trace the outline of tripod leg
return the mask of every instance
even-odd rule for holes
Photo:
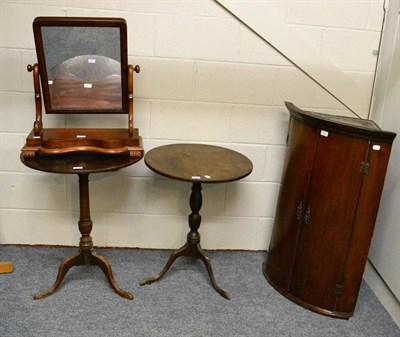
[[[186,243],[185,245],[176,251],[171,254],[167,263],[161,272],[157,275],[156,276],[147,278],[141,281],[140,284],[141,286],[150,284],[154,282],[158,281],[165,275],[172,265],[176,259],[182,256],[187,256],[188,254],[188,244]]]
[[[75,255],[74,255],[63,260],[59,267],[58,274],[56,280],[54,284],[51,288],[44,292],[39,293],[34,296],[35,301],[36,300],[45,298],[51,295],[58,289],[70,268],[81,264],[81,254],[79,253]]]
[[[199,243],[196,247],[198,252],[197,257],[201,259],[205,265],[211,281],[213,287],[220,295],[226,299],[230,300],[230,298],[229,294],[220,288],[216,283],[211,264],[210,260],[205,254],[205,253]]]
[[[124,298],[131,300],[133,299],[133,295],[131,293],[121,290],[116,283],[113,275],[111,266],[109,262],[103,257],[96,254],[96,253],[92,252],[92,263],[100,267],[102,270],[111,286],[117,294]]]

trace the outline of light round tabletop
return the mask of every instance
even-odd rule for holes
[[[145,156],[145,163],[150,169],[159,174],[173,179],[190,182],[209,183],[217,183],[235,181],[244,178],[252,172],[253,166],[251,161],[245,156],[235,151],[223,147],[201,144],[172,144],[155,148],[149,151]]]

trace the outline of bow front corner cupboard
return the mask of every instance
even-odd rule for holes
[[[272,286],[287,298],[304,307],[324,315],[340,318],[348,318],[353,315],[371,241],[392,144],[396,134],[381,130],[373,121],[354,118],[327,115],[304,111],[289,103],[285,103],[291,115],[285,160],[273,231],[267,260],[263,266],[263,273]]]

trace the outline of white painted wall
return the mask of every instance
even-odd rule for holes
[[[297,32],[296,28],[291,27],[275,8],[275,3],[268,1],[259,1],[255,2],[230,0],[218,0],[219,3],[267,43],[276,49],[280,53],[317,84],[328,92],[338,101],[359,117],[367,118],[369,109],[369,101],[365,99],[368,95],[364,88],[359,85],[355,79],[348,76],[342,71],[327,57],[321,52],[318,44],[310,44],[307,39]],[[324,3],[310,3],[306,4],[302,3],[300,8],[296,9],[300,12],[306,7],[310,13],[315,7],[332,14],[338,9],[336,3],[326,2]],[[350,44],[359,44],[351,36],[341,37]],[[342,4],[338,14],[348,8]],[[359,47],[365,47],[364,41],[361,41]],[[269,13],[267,21],[265,13]]]
[[[392,292],[400,302],[400,185],[400,142],[399,138],[400,132],[400,17],[399,13],[400,5],[398,1],[390,1],[389,5],[381,54],[382,59],[379,63],[375,94],[371,112],[371,117],[384,128],[396,132],[397,136],[392,148],[392,152],[387,174],[375,231],[371,246],[369,258]],[[398,319],[400,325],[400,315]]]
[[[78,227],[77,177],[36,172],[23,166],[18,158],[27,133],[31,130],[34,117],[32,75],[25,70],[27,64],[35,62],[34,42],[31,25],[34,17],[47,15],[70,16],[104,16],[123,17],[128,21],[129,62],[141,65],[142,71],[135,77],[135,124],[139,128],[147,151],[156,146],[177,142],[201,142],[224,146],[240,151],[253,161],[255,171],[243,181],[222,185],[204,185],[203,222],[201,226],[202,244],[206,248],[247,249],[264,249],[268,247],[278,191],[285,146],[288,117],[283,101],[292,101],[302,108],[346,115],[351,114],[344,107],[213,0],[150,1],[1,0],[0,41],[0,243],[47,244],[77,245],[79,237]],[[187,224],[189,184],[165,179],[151,173],[142,162],[118,172],[91,176],[91,207],[94,224],[93,236],[95,245],[133,247],[176,248],[182,244],[188,230]],[[307,42],[303,48],[312,47],[366,90],[365,100],[369,101],[376,58],[372,51],[378,48],[382,15],[382,1],[361,1],[329,2],[321,1],[276,1],[274,5],[282,22],[295,30],[294,42],[300,34]],[[77,116],[68,117],[48,115],[44,120],[45,126],[74,126],[88,122]],[[125,116],[100,116],[96,125],[125,126]]]

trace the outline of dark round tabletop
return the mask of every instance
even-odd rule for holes
[[[251,161],[245,156],[235,151],[223,147],[200,144],[173,144],[155,148],[149,151],[145,157],[145,163],[150,169],[159,174],[173,179],[191,182],[210,183],[217,183],[233,181],[241,179],[245,177],[251,173],[253,166]]]
[[[131,157],[128,153],[117,155],[111,155],[95,153],[81,152],[75,152],[73,153],[54,155],[48,155],[38,154],[32,158],[24,158],[21,153],[20,158],[23,164],[33,169],[47,172],[69,174],[84,174],[114,171],[133,164],[139,161],[143,157]]]

